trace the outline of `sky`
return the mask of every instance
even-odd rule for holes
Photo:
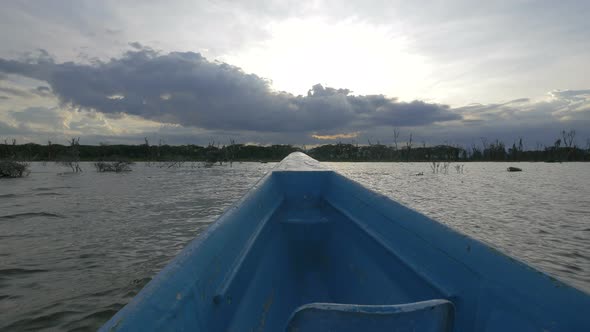
[[[563,130],[576,130],[576,145],[584,147],[590,143],[590,1],[403,1],[387,0],[339,1],[134,1],[14,1],[0,0],[0,140],[65,144],[70,137],[81,137],[81,144],[115,143],[140,144],[146,136],[152,143],[187,144],[229,143],[315,145],[339,142],[393,144],[395,130],[399,132],[398,144],[412,138],[415,145],[455,144],[466,146],[499,139],[510,145],[521,137],[528,149],[553,144]]]

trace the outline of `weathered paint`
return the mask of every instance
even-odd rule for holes
[[[441,331],[450,326],[446,322],[453,321],[452,331],[590,331],[590,296],[472,239],[323,167],[316,161],[299,152],[287,158],[256,184],[250,192],[222,215],[207,231],[192,242],[170,263],[126,306],[103,326],[102,330],[141,331],[157,330],[192,331],[282,331],[305,326],[307,331],[324,331],[326,326],[355,326],[341,323],[351,319],[357,324],[367,324],[366,332],[371,324],[384,324],[393,332],[405,322],[419,320],[416,330],[421,331],[434,327]],[[431,314],[419,306],[425,303],[438,304]]]

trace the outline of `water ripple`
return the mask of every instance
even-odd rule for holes
[[[47,272],[50,270],[40,269],[33,269],[13,268],[9,268],[7,269],[0,269],[0,277],[7,276],[16,276],[30,274]]]
[[[64,217],[58,214],[45,212],[27,212],[23,213],[19,213],[1,216],[0,215],[0,220],[3,219],[12,219],[30,217],[41,217],[60,218],[64,218]]]

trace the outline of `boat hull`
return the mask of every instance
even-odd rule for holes
[[[417,212],[369,190],[339,174],[323,168],[318,162],[299,152],[288,157],[254,186],[247,195],[226,211],[207,231],[192,242],[171,262],[126,306],[102,327],[103,331],[117,330],[266,331],[323,331],[335,326],[341,331],[359,330],[354,326],[365,326],[364,331],[382,331],[385,325],[389,331],[415,330],[420,331],[575,331],[590,330],[590,317],[579,308],[590,308],[589,296],[482,243],[459,233]],[[424,302],[433,307],[425,311]]]

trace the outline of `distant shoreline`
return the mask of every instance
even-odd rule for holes
[[[293,152],[301,151],[320,161],[329,162],[474,162],[490,161],[495,162],[557,162],[590,161],[590,148],[582,149],[575,145],[567,146],[556,145],[535,150],[525,150],[521,144],[508,147],[499,141],[479,147],[475,146],[468,148],[448,145],[426,146],[414,146],[410,144],[398,147],[380,144],[363,145],[343,144],[329,144],[307,149],[289,145],[274,145],[264,146],[239,144],[198,146],[200,145],[151,145],[147,144],[135,145],[79,145],[79,139],[72,141],[71,145],[50,144],[44,145],[31,143],[23,144],[0,144],[0,160],[10,160],[30,162],[35,161],[47,162],[56,161],[110,161],[121,160],[137,162],[206,162],[210,163],[229,162],[277,162]]]

